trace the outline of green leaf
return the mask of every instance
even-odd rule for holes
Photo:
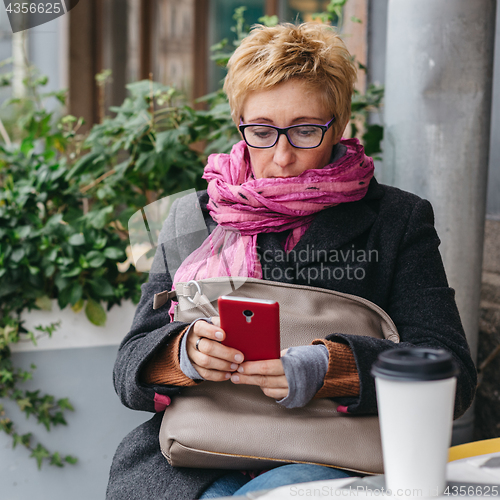
[[[76,282],[72,286],[69,293],[69,301],[71,305],[71,306],[75,306],[76,303],[82,298],[83,290],[82,285],[81,287],[80,283]]]
[[[93,250],[94,251],[90,251],[86,256],[86,259],[90,267],[97,268],[101,267],[105,262],[105,258],[103,254],[97,251]]]
[[[366,72],[368,70],[367,66],[366,66],[360,62],[358,60],[357,63],[360,69]]]
[[[113,288],[109,282],[105,279],[101,277],[98,277],[87,281],[91,284],[91,286],[93,291],[97,296],[105,298],[114,296]]]
[[[16,445],[22,443],[22,436],[16,433],[14,433],[12,437],[13,439],[12,447],[15,449],[18,446]]]
[[[35,346],[39,345],[37,343],[35,334],[31,331],[28,331],[27,334],[29,335],[30,339]]]
[[[79,460],[75,457],[68,455],[63,459],[66,461],[66,462],[73,465],[77,463],[78,461]]]
[[[279,22],[279,20],[278,16],[274,15],[270,16],[266,15],[261,17],[258,20],[259,23],[263,24],[268,27],[272,27],[276,26]]]
[[[52,310],[52,302],[50,298],[46,295],[42,295],[44,296],[38,297],[35,301],[35,303],[41,310],[50,311]]]
[[[60,274],[64,278],[68,278],[78,276],[82,271],[82,269],[78,266],[66,272]]]
[[[93,248],[99,250],[105,247],[105,246],[107,242],[107,238],[105,235],[96,239],[95,240],[93,244]]]
[[[64,465],[58,452],[55,452],[51,457],[50,461],[50,465],[53,465],[59,467],[63,467]]]
[[[115,168],[116,175],[115,173],[116,178],[122,178],[124,175],[127,169],[130,164],[130,160],[129,159],[127,160],[122,162],[116,166],[115,166],[114,170]]]
[[[46,277],[52,277],[55,271],[55,266],[53,265],[49,265],[44,268],[44,273]]]
[[[32,405],[29,398],[18,399],[17,403],[21,411],[26,411],[24,410],[28,407],[32,407]]]
[[[106,322],[106,313],[100,304],[92,299],[88,299],[85,311],[85,313],[90,322],[97,326],[104,326]]]
[[[358,127],[356,126],[354,122],[351,122],[351,136],[354,137],[355,137],[358,131]]]
[[[23,140],[21,144],[20,150],[24,155],[28,156],[29,152],[34,148],[33,139],[32,137],[28,137],[24,139]]]
[[[56,259],[56,263],[60,266],[66,267],[73,263],[73,259],[69,257],[59,257]]]
[[[69,180],[84,171],[93,164],[94,160],[99,156],[99,153],[92,151],[78,160],[70,171],[66,175],[66,180]]]
[[[70,403],[68,398],[62,398],[57,401],[58,406],[62,409],[60,410],[67,410],[74,411],[74,407]]]
[[[40,444],[37,445],[37,446],[32,452],[30,456],[31,458],[35,458],[37,462],[38,469],[41,469],[42,464],[44,459],[45,459],[51,456],[47,449]]]
[[[92,213],[92,215],[90,218],[90,224],[96,229],[102,229],[106,224],[108,216],[113,212],[114,208],[113,206],[107,206],[100,210],[96,213]]]
[[[372,156],[377,153],[381,152],[381,141],[383,140],[383,136],[384,130],[382,126],[375,124],[373,124],[368,126],[366,131],[363,136],[363,143],[365,148],[365,152],[368,156]]]
[[[55,278],[54,281],[55,284],[58,289],[59,292],[61,292],[68,286],[69,282],[70,281],[66,279],[59,273],[58,273]]]
[[[57,297],[59,307],[61,310],[65,308],[68,305],[69,301],[69,295],[68,290],[65,289],[59,293],[58,298]]]
[[[74,116],[69,114],[64,116],[63,116],[60,121],[64,124],[69,124],[73,123],[77,121],[77,118]]]
[[[51,262],[53,262],[56,260],[59,249],[57,248],[53,248],[47,255],[47,259]]]
[[[18,228],[17,228],[16,232],[18,237],[22,239],[27,237],[30,233],[32,229],[31,226],[23,226]]]
[[[30,445],[32,434],[33,433],[27,433],[21,436],[21,442],[25,447],[29,447]]]
[[[156,137],[156,152],[159,153],[164,150],[176,144],[179,139],[179,137],[187,132],[186,127],[178,127],[180,128],[165,131],[158,133]],[[139,161],[139,167],[146,160]]]
[[[85,239],[83,234],[81,233],[75,233],[77,234],[73,234],[68,240],[68,243],[73,246],[77,246],[85,244]]]
[[[124,252],[120,249],[115,247],[109,247],[104,250],[104,256],[109,259],[116,260],[124,258],[125,256]]]
[[[17,249],[13,251],[10,257],[10,258],[13,262],[18,263],[22,260],[25,255],[25,250],[22,248],[17,248]]]
[[[47,221],[45,229],[47,232],[51,231],[55,227],[60,225],[64,216],[60,213],[57,213],[50,217]]]
[[[84,302],[83,298],[80,298],[71,308],[75,313],[79,313],[83,308],[84,304]]]
[[[40,269],[36,267],[28,265],[28,269],[31,275],[37,275],[40,271]]]

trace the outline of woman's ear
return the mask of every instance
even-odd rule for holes
[[[338,129],[339,131],[337,135],[334,139],[334,144],[337,144],[342,138],[344,136],[345,130],[347,127],[349,123],[349,118],[348,118],[343,125],[343,127],[341,127]]]
[[[238,129],[239,134],[241,138],[241,140],[245,140],[244,139],[242,132],[239,129],[239,125],[243,124],[244,122],[243,118],[244,117],[240,116],[237,124],[236,125]]]

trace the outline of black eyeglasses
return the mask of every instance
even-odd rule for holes
[[[263,149],[272,147],[278,142],[280,135],[284,134],[293,147],[301,149],[311,149],[319,147],[323,140],[325,134],[335,120],[335,115],[331,120],[324,125],[316,124],[302,124],[281,128],[275,126],[264,124],[243,124],[240,119],[239,129],[246,143],[250,147]]]

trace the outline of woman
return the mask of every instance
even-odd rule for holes
[[[113,459],[107,499],[140,498],[213,498],[299,482],[347,476],[349,472],[312,465],[291,465],[279,467],[254,478],[237,471],[172,468],[159,452],[158,433],[163,411],[182,386],[198,384],[201,380],[222,381],[260,386],[264,394],[287,407],[305,406],[312,398],[333,397],[347,414],[376,414],[376,396],[370,368],[381,351],[416,345],[450,350],[460,367],[454,417],[461,416],[472,402],[477,377],[454,300],[454,292],[448,286],[438,247],[431,205],[416,196],[378,183],[373,176],[373,163],[357,140],[340,140],[350,117],[350,103],[357,72],[341,39],[327,26],[307,23],[299,26],[256,27],[230,58],[225,86],[234,120],[244,139],[234,146],[230,155],[211,155],[204,176],[209,183],[208,192],[199,193],[199,202],[210,237],[196,251],[196,269],[185,261],[172,278],[164,268],[164,251],[158,251],[131,329],[121,345],[114,371],[114,385],[124,404],[134,409],[157,412],[152,419],[127,435]],[[225,333],[216,325],[202,320],[189,324],[170,321],[169,305],[152,310],[153,295],[189,279],[227,274],[253,277],[331,289],[363,297],[382,307],[397,325],[402,343],[334,332],[313,344],[289,349],[279,360],[245,362],[241,352],[219,344]],[[176,205],[162,229],[179,255],[188,256],[181,230],[192,217],[191,209]],[[228,237],[239,252],[228,250],[222,263],[217,250]]]

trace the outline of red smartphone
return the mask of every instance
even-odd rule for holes
[[[218,304],[221,327],[226,332],[226,337],[222,344],[237,349],[243,353],[245,361],[250,361],[280,358],[280,337],[279,314],[279,305],[277,301],[229,296],[218,297]]]

